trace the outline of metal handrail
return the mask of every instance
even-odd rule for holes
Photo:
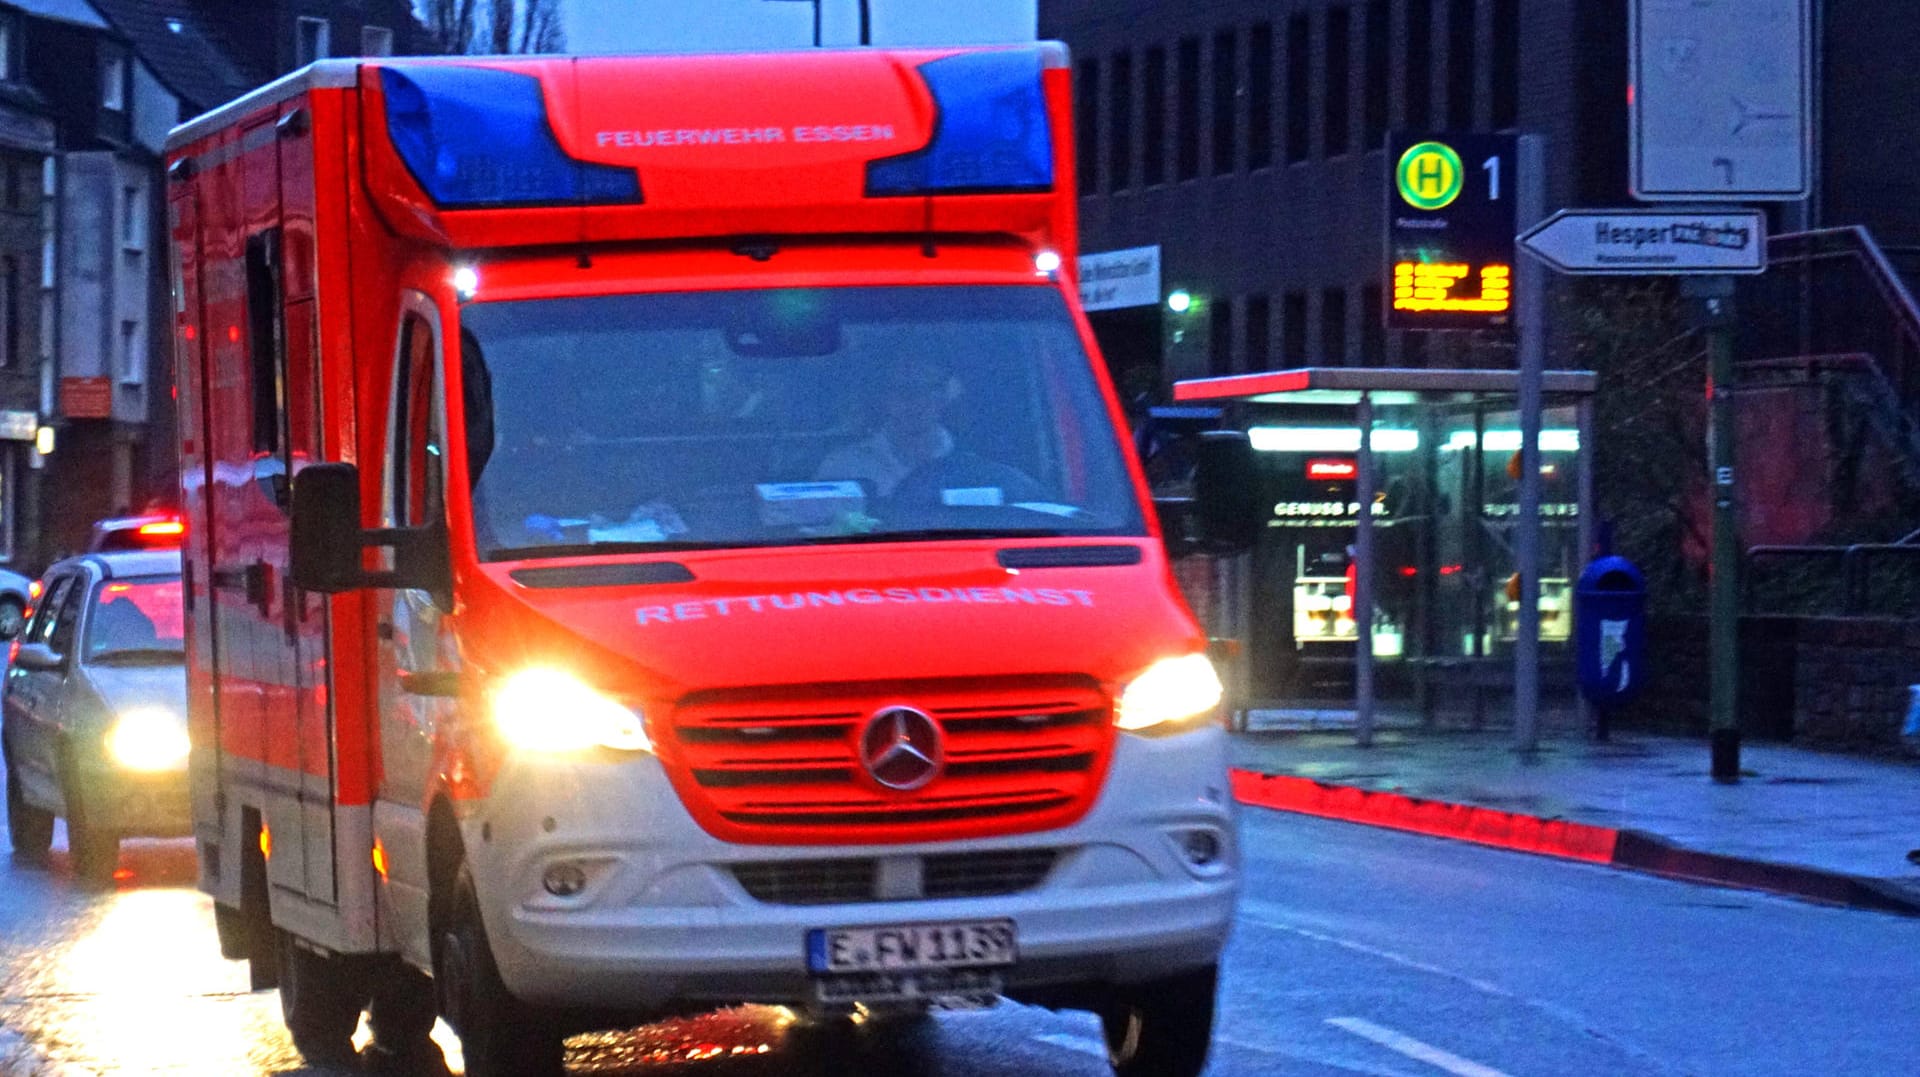
[[[1755,545],[1745,552],[1749,565],[1766,559],[1807,560],[1837,559],[1840,563],[1843,613],[1853,615],[1863,613],[1867,605],[1867,582],[1871,559],[1877,556],[1899,556],[1920,559],[1920,544],[1904,540],[1892,543],[1860,543],[1848,545],[1795,545],[1791,544]],[[1752,599],[1753,575],[1746,572],[1744,581],[1748,600]]]

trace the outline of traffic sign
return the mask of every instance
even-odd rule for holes
[[[1522,248],[1561,273],[1588,275],[1628,275],[1757,274],[1765,270],[1766,218],[1760,210],[1693,212],[1652,209],[1571,209],[1560,211],[1517,238]]]
[[[1389,138],[1387,157],[1385,275],[1392,285],[1384,299],[1386,328],[1403,330],[1476,329],[1508,325],[1513,303],[1512,267],[1517,166],[1514,136],[1478,134],[1397,134]]]
[[[1798,201],[1808,197],[1811,184],[1811,24],[1808,0],[1635,0],[1630,8],[1629,47],[1630,177],[1633,196],[1642,201]]]

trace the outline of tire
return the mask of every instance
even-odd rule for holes
[[[459,867],[447,920],[436,929],[436,984],[440,1012],[461,1039],[467,1077],[562,1077],[564,1044],[559,1024],[551,1016],[512,997],[501,980],[484,928],[476,891],[468,867]]]
[[[9,764],[5,769],[6,789],[6,807],[11,850],[15,860],[38,865],[46,863],[52,840],[55,817],[52,813],[26,803],[13,767]]]
[[[433,983],[427,976],[396,960],[382,964],[372,979],[369,1024],[373,1040],[362,1054],[363,1072],[410,1077],[437,1077],[448,1073],[443,1053],[430,1036],[437,1016]]]
[[[8,641],[17,637],[24,628],[25,622],[25,604],[17,598],[9,596],[0,599],[0,641]]]
[[[296,1048],[308,1064],[316,1066],[352,1066],[357,1058],[352,1039],[369,992],[367,980],[356,963],[338,956],[324,956],[298,945],[290,933],[276,931],[279,992],[283,1019]]]
[[[70,864],[76,880],[89,887],[103,887],[111,884],[118,860],[119,834],[102,821],[94,819],[87,804],[84,789],[70,755],[63,755],[60,778],[62,800],[66,810],[67,840]]]
[[[1217,965],[1120,989],[1098,1010],[1107,1043],[1110,1063],[1117,1077],[1197,1077],[1204,1070],[1212,1036],[1217,984]]]

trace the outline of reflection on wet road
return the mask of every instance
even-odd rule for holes
[[[283,1028],[275,992],[248,992],[246,965],[219,957],[209,899],[196,890],[193,846],[189,841],[127,841],[113,888],[90,892],[73,880],[60,834],[50,864],[40,867],[0,860],[0,1077],[60,1077],[157,1074],[229,1077],[279,1074],[333,1077],[331,1071],[304,1067]],[[617,1033],[578,1036],[569,1042],[568,1071],[596,1075],[686,1074],[690,1077],[764,1077],[867,1072],[903,1077],[1011,1077],[1032,1073],[1102,1075],[1092,1019],[1008,1006],[986,1014],[950,1014],[931,1021],[826,1030],[798,1023],[786,1010],[754,1006]],[[453,1072],[459,1073],[458,1043],[443,1027],[438,1034]]]

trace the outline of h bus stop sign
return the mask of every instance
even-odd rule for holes
[[[1386,328],[1403,330],[1480,329],[1508,326],[1513,308],[1513,265],[1517,180],[1516,139],[1509,134],[1396,134],[1389,139],[1387,155],[1385,277],[1392,283],[1384,299]]]

